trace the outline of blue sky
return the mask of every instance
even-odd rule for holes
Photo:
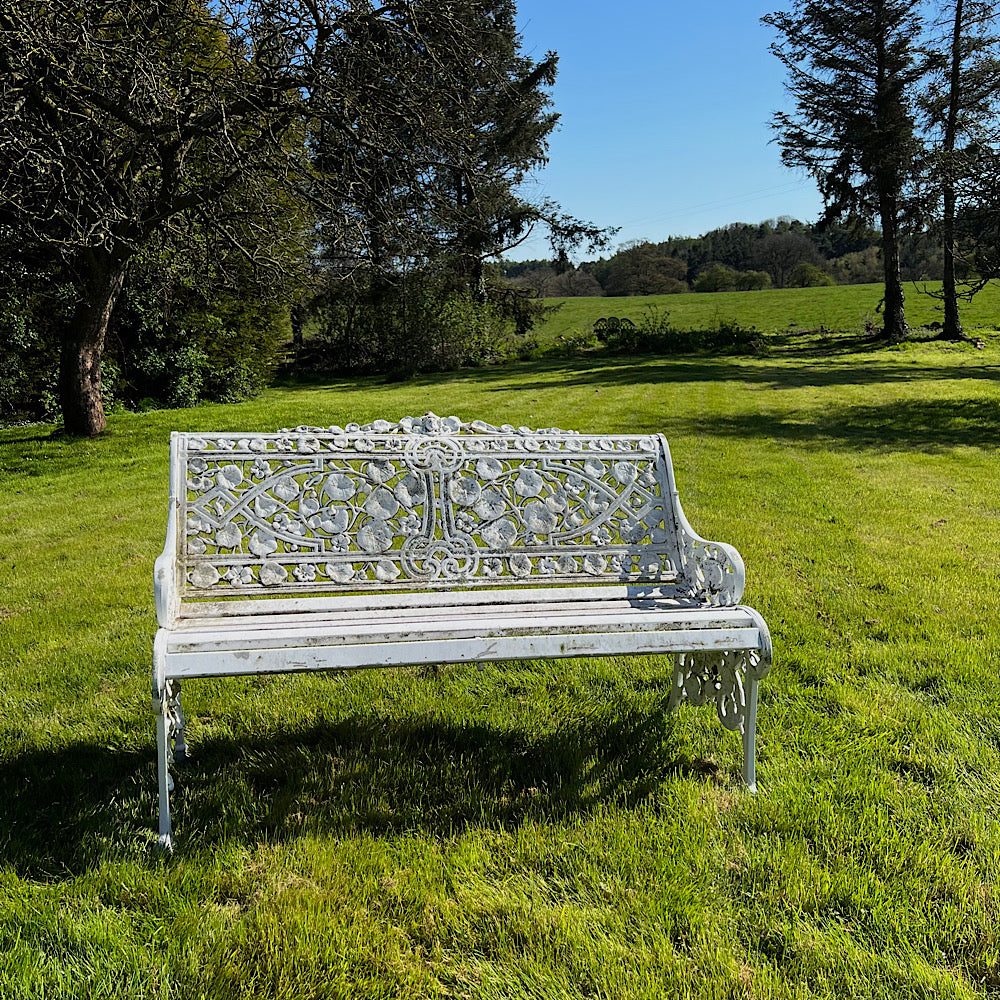
[[[550,143],[550,162],[524,190],[529,197],[545,195],[560,203],[566,212],[604,226],[621,226],[615,243],[635,239],[662,240],[671,235],[695,235],[732,221],[755,222],[788,214],[811,222],[819,216],[822,202],[811,179],[782,165],[768,123],[775,109],[788,106],[783,67],[768,49],[773,33],[759,22],[760,16],[788,5],[747,0],[517,0],[524,53],[539,59],[551,48],[560,55],[558,79],[551,95],[562,120]],[[548,256],[546,240],[538,235],[507,255],[513,260]]]

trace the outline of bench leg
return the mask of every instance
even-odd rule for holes
[[[173,679],[164,682],[158,694],[154,692],[153,704],[157,727],[157,761],[159,804],[159,831],[158,846],[161,851],[170,852],[173,847],[172,829],[169,797],[174,785],[170,769],[173,764],[183,762],[187,756],[184,719],[181,702],[181,688],[179,680]]]
[[[157,763],[159,802],[159,829],[158,848],[167,854],[173,850],[173,843],[169,796],[173,783],[169,770],[172,755],[170,744],[170,721],[165,697],[156,704],[157,746]]]
[[[745,712],[741,728],[743,741],[744,759],[742,774],[748,789],[751,793],[756,793],[755,764],[755,740],[758,688],[758,682],[755,678],[745,679],[745,689],[746,701]]]

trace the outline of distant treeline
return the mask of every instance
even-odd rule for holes
[[[877,230],[829,224],[822,226],[784,217],[755,224],[733,223],[696,237],[672,237],[660,243],[633,241],[622,245],[613,255],[574,267],[565,261],[535,260],[503,263],[503,275],[514,284],[546,297],[583,296],[622,296],[830,285],[869,283],[882,281],[881,235]],[[917,235],[904,240],[901,250],[901,265],[903,280],[941,280],[943,252],[930,236]]]

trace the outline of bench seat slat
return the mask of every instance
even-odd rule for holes
[[[570,602],[551,604],[440,606],[428,608],[387,609],[338,613],[317,611],[294,614],[252,615],[182,620],[173,631],[177,633],[211,631],[236,627],[255,628],[292,627],[327,622],[338,625],[372,622],[376,618],[388,628],[397,624],[409,626],[416,622],[446,620],[475,620],[479,618],[502,617],[509,620],[517,616],[529,615],[533,618],[556,615],[588,616],[611,612],[628,614],[658,612],[680,613],[685,612],[697,614],[710,610],[722,615],[731,614],[732,608],[708,608],[699,602],[690,601],[682,602],[609,600],[576,604]]]
[[[577,587],[558,586],[542,588],[454,590],[393,593],[372,593],[314,597],[305,596],[287,599],[275,598],[223,601],[185,601],[183,608],[183,619],[235,617],[249,615],[291,614],[314,611],[361,612],[368,614],[375,610],[402,608],[426,608],[485,605],[491,607],[510,604],[517,605],[570,602],[575,603],[608,600],[673,598],[676,588],[653,585],[636,585],[614,584]]]
[[[473,661],[486,661],[586,656],[661,654],[682,651],[752,649],[760,648],[761,636],[758,628],[727,629],[623,631],[588,634],[580,632],[542,635],[512,634],[399,642],[368,642],[347,645],[254,647],[240,651],[212,649],[173,653],[169,660],[169,676],[174,678],[201,677],[238,673],[274,673],[381,666],[394,666]]]
[[[729,629],[754,624],[750,615],[742,609],[650,610],[623,607],[597,611],[585,608],[575,612],[564,609],[536,613],[529,617],[517,614],[460,615],[432,618],[421,616],[387,622],[379,615],[375,620],[346,622],[339,618],[301,620],[288,624],[265,625],[252,620],[232,620],[211,628],[177,630],[170,635],[166,648],[168,653],[199,649],[230,650],[296,645],[311,646],[347,645],[356,642],[390,643],[435,638],[447,641],[459,638],[490,637],[502,634],[522,635],[556,633],[564,634],[583,633],[604,634],[624,631]]]

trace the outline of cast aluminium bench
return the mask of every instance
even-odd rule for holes
[[[154,643],[152,700],[157,719],[160,845],[171,849],[170,767],[186,753],[180,683],[187,678],[445,662],[627,654],[672,654],[673,678],[669,704],[714,702],[723,726],[743,734],[745,783],[754,789],[757,681],[770,669],[771,645],[767,626],[757,611],[739,604],[744,582],[743,562],[732,546],[703,540],[691,529],[679,504],[667,442],[659,435],[604,436],[463,422],[432,415],[323,429],[306,427],[275,433],[175,433],[171,436],[169,517],[165,547],[154,568],[158,630]]]

